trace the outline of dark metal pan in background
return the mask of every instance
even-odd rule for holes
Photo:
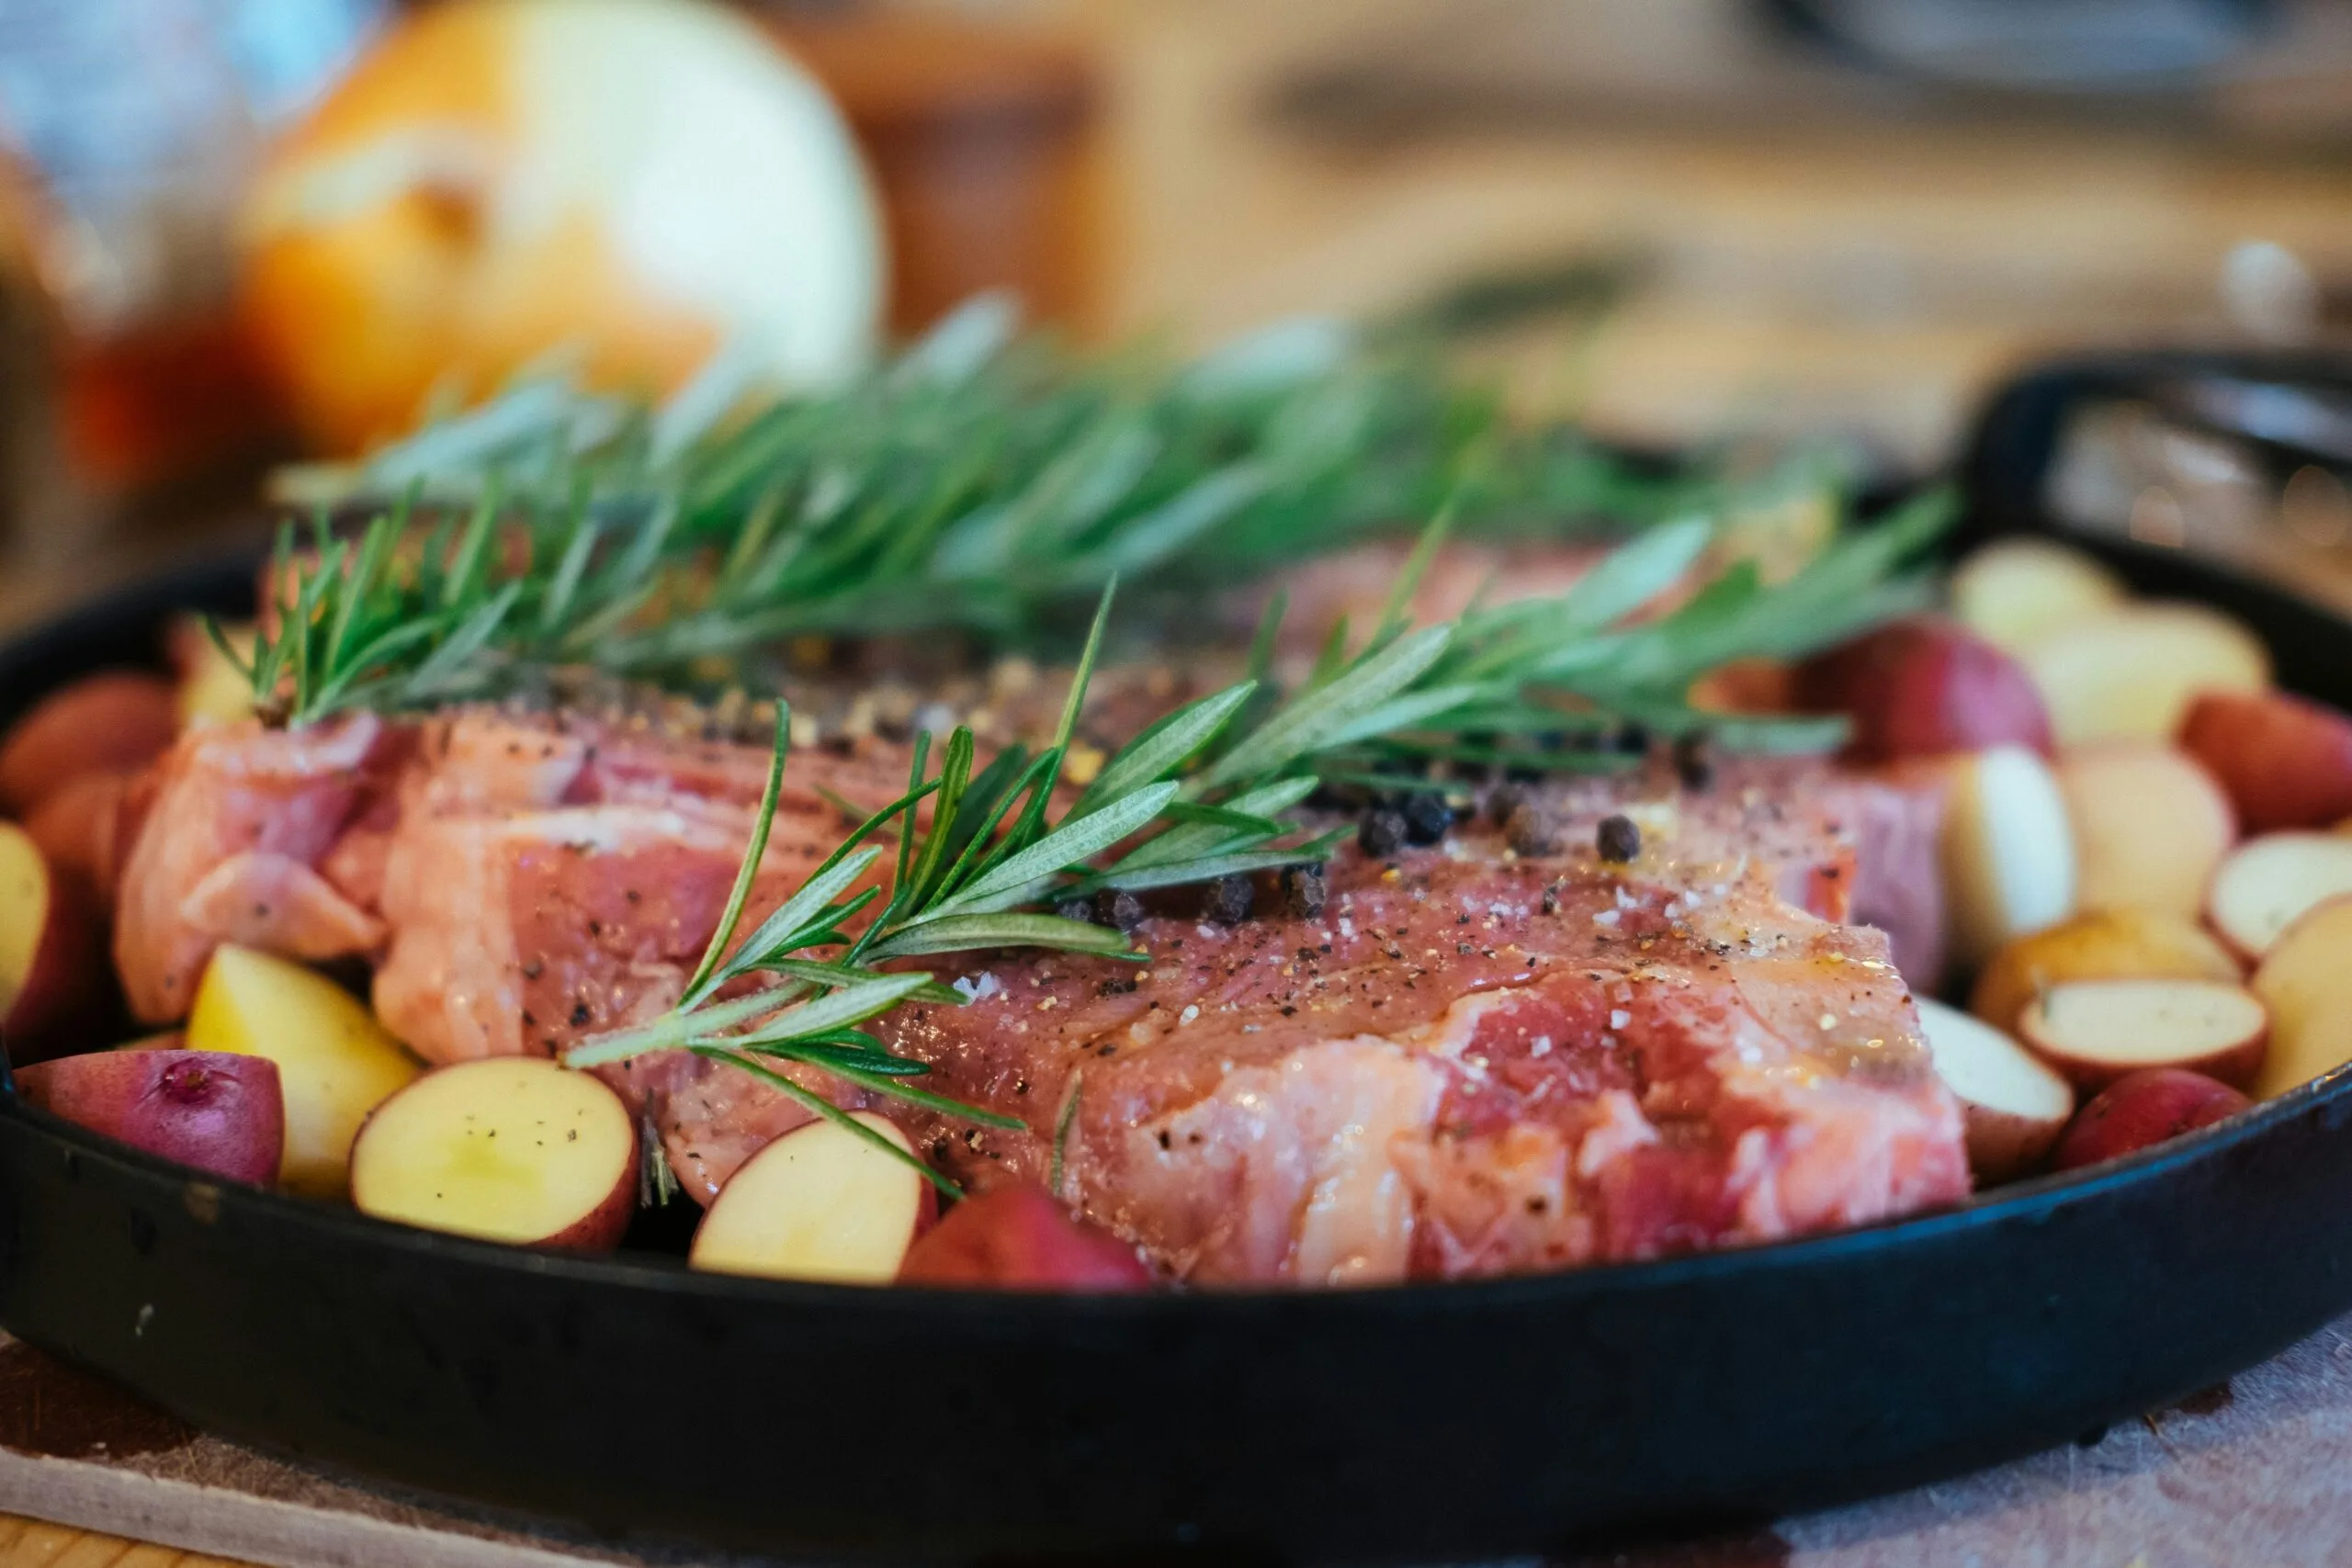
[[[629,1540],[901,1558],[1425,1560],[1554,1550],[1601,1532],[1759,1518],[1924,1481],[2032,1451],[2193,1392],[2275,1352],[2352,1304],[2352,1078],[2340,1073],[2229,1124],[2077,1179],[2041,1179],[1941,1213],[1825,1238],[1703,1257],[1487,1283],[1374,1290],[1094,1298],[873,1291],[698,1276],[661,1257],[558,1258],[408,1230],[301,1201],[201,1180],[0,1099],[0,1325],[124,1383],[199,1426],[319,1466]],[[44,687],[146,644],[164,608],[193,601],[232,606],[243,567],[163,581],[83,611],[0,650],[0,718]],[[2196,560],[2096,545],[2146,586],[2213,598],[2271,632],[2289,678],[2318,696],[2352,704],[2352,626]]]

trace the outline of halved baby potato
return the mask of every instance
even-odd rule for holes
[[[100,989],[100,938],[87,902],[73,881],[59,874],[29,835],[16,824],[0,822],[0,1036],[11,1063],[20,1067],[71,1048],[77,1025],[85,1021]]]
[[[1997,1183],[2023,1174],[2041,1160],[2066,1125],[2076,1102],[2072,1084],[2007,1034],[1954,1008],[1923,998],[1917,1008],[1937,1073],[1962,1106],[1967,1148],[1972,1169],[1980,1184]]]
[[[2143,603],[2075,624],[2030,645],[2020,655],[2041,693],[2057,742],[2064,747],[2109,739],[2163,739],[2172,737],[2195,697],[2206,691],[2245,692],[2265,690],[2270,683],[2269,656],[2262,641],[2241,623],[2204,605],[2183,603]]]
[[[2244,1093],[2195,1071],[2159,1067],[2135,1071],[2109,1085],[2083,1107],[2053,1150],[2052,1163],[2054,1169],[2065,1170],[2098,1163],[2155,1145],[2226,1119],[2252,1104]]]
[[[2352,894],[2352,837],[2321,832],[2282,832],[2265,835],[2242,844],[2221,863],[2208,894],[2207,919],[2222,940],[2249,961],[2260,959],[2298,919],[2327,899]]]
[[[2018,1029],[2023,1042],[2081,1089],[2098,1089],[2136,1070],[2177,1066],[2241,1089],[2254,1079],[2261,1066],[2269,1034],[2269,1016],[2261,1000],[2240,986],[2207,980],[2164,978],[2086,980],[2049,987],[2023,1010]]]
[[[1975,966],[2007,941],[2064,920],[2075,908],[2077,881],[2076,847],[2064,797],[2048,764],[2028,746],[1999,745],[1951,761],[1947,775],[1946,813],[1939,847],[1953,955],[1963,968]]]
[[[2235,983],[2242,977],[2239,964],[2211,934],[2181,917],[2131,907],[2087,910],[2059,924],[2012,942],[1999,949],[1980,971],[1970,998],[1970,1011],[2003,1030],[2016,1030],[2022,1011],[2039,991],[2052,986],[2079,980],[2175,977]]]
[[[1072,1292],[1125,1292],[1149,1289],[1154,1278],[1135,1246],[1080,1218],[1040,1187],[1013,1183],[960,1201],[910,1247],[898,1276],[899,1283],[935,1287]]]
[[[1970,554],[1954,571],[1950,584],[1953,612],[1960,620],[1991,643],[2013,653],[2122,604],[2128,597],[2128,588],[2109,570],[2083,552],[2052,540],[2019,536],[1989,544]]]
[[[216,951],[201,978],[185,1032],[188,1048],[267,1057],[277,1066],[285,1103],[285,1143],[279,1179],[289,1190],[334,1198],[346,1192],[352,1143],[369,1112],[423,1071],[364,1004],[324,976],[282,958],[226,943]]]
[[[2074,830],[2079,863],[2078,903],[2084,908],[2140,908],[2193,919],[2199,914],[2216,866],[2237,840],[2237,823],[2230,799],[2198,760],[2168,745],[2145,741],[2109,741],[2075,749],[2057,759],[2055,772]]]
[[[2352,1060],[2352,897],[2334,898],[2304,913],[2271,945],[2249,984],[2271,1012],[2271,1040],[2268,1053],[2250,1091],[2262,1100],[2283,1094]]]
[[[17,815],[28,810],[58,788],[85,773],[141,768],[171,746],[179,727],[172,684],[162,677],[138,671],[112,671],[84,677],[53,692],[37,704],[0,739],[0,806]]]
[[[2052,738],[2044,705],[2031,679],[2015,659],[1957,624],[1930,616],[1895,622],[1815,656],[1798,668],[1794,692],[1801,709],[1845,715],[1851,724],[1846,754],[1858,761],[1880,761],[1964,752],[2013,742],[2047,754]]]
[[[352,1147],[350,1179],[353,1204],[366,1213],[433,1230],[510,1243],[581,1250],[603,1250],[617,1244],[635,1209],[638,1167],[637,1125],[620,1099],[599,1079],[538,1057],[498,1056],[459,1063],[427,1073],[384,1101],[368,1119]]]
[[[26,1100],[78,1125],[170,1160],[243,1182],[266,1185],[277,1177],[281,1158],[285,1117],[276,1064],[255,1056],[187,1051],[169,1043],[151,1048],[69,1056],[25,1067],[15,1077]]]
[[[2179,743],[2201,761],[2230,795],[2248,832],[2324,827],[2352,812],[2352,717],[2311,701],[2280,692],[2200,694],[2183,719]]]
[[[776,1138],[745,1162],[723,1186],[696,1230],[688,1257],[692,1267],[713,1271],[774,1278],[885,1285],[896,1278],[911,1245],[936,1211],[933,1186],[914,1167],[830,1119],[814,1121]],[[911,1145],[893,1122],[872,1111],[859,1111],[853,1120],[912,1156]]]

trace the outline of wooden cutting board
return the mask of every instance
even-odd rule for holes
[[[2081,1442],[1990,1472],[1756,1530],[1558,1561],[1549,1568],[2191,1568],[2225,1563],[2295,1568],[2352,1562],[2352,1316],[2228,1384]],[[588,1540],[566,1539],[329,1479],[203,1434],[27,1347],[0,1336],[0,1510],[51,1524],[0,1517],[0,1568],[215,1568],[218,1557],[295,1568],[570,1568],[582,1563],[750,1562],[743,1559],[638,1554]]]

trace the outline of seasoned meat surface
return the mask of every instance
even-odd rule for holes
[[[370,953],[385,940],[367,859],[376,830],[373,818],[388,802],[408,758],[413,732],[363,713],[309,731],[271,731],[255,725],[191,731],[160,761],[140,793],[150,797],[117,887],[115,957],[132,1012],[144,1021],[171,1021],[186,1016],[198,979],[215,945],[229,941],[311,961]]]
[[[1927,1063],[1909,995],[1876,932],[1831,925],[1782,903],[1764,878],[1724,861],[1657,853],[1618,872],[1595,864],[1589,851],[1554,861],[1503,858],[1476,839],[1382,861],[1350,853],[1334,865],[1325,910],[1227,926],[1162,917],[1136,932],[1150,959],[1140,968],[1063,956],[994,963],[962,976],[971,1007],[906,1009],[885,1032],[967,1098],[1030,1121],[1026,1135],[932,1127],[933,1152],[966,1179],[1049,1179],[1056,1123],[1069,1114],[1060,1164],[1067,1190],[1176,1272],[1200,1281],[1362,1282],[1482,1274],[1644,1257],[1866,1222],[1960,1197],[1968,1186],[1957,1110]]]
[[[1908,810],[1899,790],[1802,763],[1726,763],[1692,789],[1661,761],[1630,776],[1511,787],[1436,845],[1339,857],[1318,902],[1262,884],[1246,917],[1228,903],[1204,919],[1198,888],[1167,895],[1136,933],[1143,964],[1012,953],[947,960],[971,1006],[907,1008],[878,1026],[893,1047],[933,1065],[926,1087],[1023,1118],[1020,1134],[897,1111],[941,1162],[974,1184],[1056,1175],[1066,1196],[1188,1280],[1341,1283],[1489,1274],[1759,1240],[1902,1213],[1967,1190],[1957,1109],[1928,1068],[1906,990],[1878,933],[1838,923],[1889,869],[1857,861],[1879,816]],[[361,717],[292,735],[241,728],[197,732],[161,764],[122,886],[116,947],[136,1010],[158,1022],[181,1015],[212,944],[232,940],[305,958],[366,955],[386,1022],[429,1060],[545,1051],[668,1008],[719,917],[767,767],[764,747],[636,716],[469,706],[404,723]],[[745,1156],[809,1112],[734,1069],[669,1053],[606,1070],[655,1127],[686,1190],[706,1200]],[[904,787],[906,748],[870,738],[849,749],[797,750],[752,901],[754,917],[785,897],[845,828],[829,795],[872,807]],[[1600,821],[1622,813],[1642,842],[1623,864],[1599,859]],[[866,1097],[799,1068],[795,1078],[851,1106]]]

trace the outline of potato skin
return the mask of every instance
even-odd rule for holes
[[[609,1252],[619,1245],[638,1209],[637,1167],[633,1158],[628,1173],[599,1207],[571,1225],[537,1244],[546,1249],[591,1253]]]
[[[84,1033],[95,1021],[104,993],[104,943],[101,924],[89,898],[74,879],[62,874],[45,855],[40,857],[44,887],[37,918],[42,922],[22,983],[0,1017],[0,1032],[10,1065],[20,1067],[64,1055],[88,1043]],[[0,832],[19,833],[16,826],[0,822]],[[36,911],[18,909],[0,913],[26,917]]]
[[[2326,826],[2352,814],[2352,718],[2318,704],[2282,693],[2214,693],[2199,695],[2183,719],[2179,741],[2222,784],[2249,832]]]
[[[2056,739],[2064,747],[2118,739],[2160,739],[2177,735],[2189,706],[2199,694],[2218,691],[2259,693],[2272,684],[2267,648],[2250,627],[2208,604],[2186,602],[2140,601],[2061,629],[2026,649],[2020,657],[2044,699]]]
[[[2061,754],[2054,768],[2075,831],[2078,861],[2078,904],[2085,908],[2136,907],[2192,919],[2200,915],[2213,874],[2238,839],[2237,818],[2230,798],[2205,766],[2176,747],[2146,741],[2115,740],[2072,749]]]
[[[265,1186],[276,1177],[282,1151],[284,1127],[282,1097],[276,1065],[263,1058],[175,1049],[146,1049],[64,1057],[23,1068],[16,1075],[19,1090],[29,1102],[63,1119],[154,1155],[238,1181]]]
[[[383,1161],[396,1162],[431,1149],[428,1131],[434,1123],[397,1125],[403,1098],[431,1088],[449,1075],[466,1076],[482,1069],[487,1062],[514,1063],[517,1058],[497,1057],[450,1064],[427,1072],[373,1108],[353,1140],[351,1157],[351,1196],[356,1208],[401,1223],[423,1224],[413,1216],[380,1210],[370,1187],[370,1167],[380,1172]],[[592,1253],[609,1251],[619,1244],[638,1209],[640,1139],[636,1122],[622,1111],[618,1114],[627,1133],[612,1181],[600,1201],[569,1224],[549,1233],[509,1243],[547,1249]],[[530,1070],[555,1071],[552,1063],[533,1062]]]
[[[17,721],[0,743],[0,807],[20,816],[77,776],[89,773],[138,771],[171,746],[178,728],[175,696],[171,682],[160,676],[132,671],[108,671],[86,677],[49,694]]]
[[[2256,1099],[2276,1099],[2352,1061],[2352,966],[2345,958],[2352,950],[2352,895],[2324,900],[2298,918],[2263,956],[2248,986],[2271,1011],[2272,1045],[2252,1091]]]
[[[2095,1164],[2154,1145],[2225,1119],[2253,1103],[2244,1093],[2193,1070],[2163,1067],[2143,1069],[2117,1079],[2082,1107],[2052,1152],[2052,1168],[2064,1170]]]
[[[1805,711],[1844,714],[1853,725],[1846,754],[1856,761],[1873,762],[1981,750],[2001,744],[2019,744],[2048,756],[2052,736],[2041,696],[2023,667],[2007,654],[1955,623],[1924,618],[1896,623],[1816,656],[1798,668],[1793,686],[1797,707]]]
[[[2044,1007],[2038,999],[2022,1009],[2018,1035],[2028,1048],[2086,1095],[2100,1091],[2120,1079],[2160,1066],[2192,1072],[2242,1090],[2250,1087],[2259,1073],[2267,1055],[2270,1032],[2266,1010],[2257,1009],[2257,1021],[2243,1037],[2196,1055],[2173,1054],[2168,1060],[2149,1060],[2145,1055],[2139,1065],[2122,1064],[2070,1047],[2063,1033],[2055,1034],[2046,1026]],[[2087,989],[2110,982],[2090,981],[2073,983]],[[2061,1000],[2062,987],[2052,987],[2050,1001]]]
[[[963,1200],[915,1242],[901,1265],[898,1282],[907,1285],[1076,1292],[1132,1292],[1150,1289],[1154,1279],[1133,1247],[1107,1231],[1079,1219],[1040,1188],[1013,1184]]]
[[[2142,978],[2194,978],[2236,983],[2242,977],[2238,964],[2214,938],[2195,924],[2178,917],[2135,908],[2086,911],[2050,928],[2021,937],[1997,949],[1980,972],[1970,997],[1969,1010],[1995,1027],[2014,1032],[2025,1008],[2042,986],[2077,980]]]

